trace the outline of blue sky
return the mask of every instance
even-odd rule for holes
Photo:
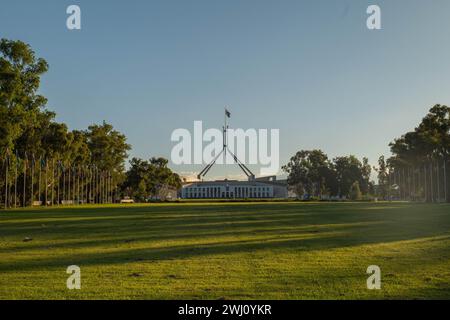
[[[49,99],[48,108],[57,112],[57,119],[67,123],[71,129],[80,129],[105,120],[126,134],[133,147],[131,155],[140,157],[161,156],[169,158],[173,144],[169,138],[175,128],[192,128],[194,120],[203,120],[205,127],[221,127],[224,106],[228,106],[232,112],[231,126],[242,128],[280,128],[280,159],[283,164],[299,149],[321,148],[331,156],[354,154],[359,157],[367,156],[374,165],[380,154],[389,155],[388,143],[406,131],[413,129],[434,103],[449,104],[450,98],[450,2],[446,0],[413,0],[379,1],[345,0],[338,1],[262,0],[107,1],[101,0],[85,1],[44,0],[38,1],[0,0],[0,37],[23,40],[31,45],[39,56],[49,61],[50,69],[43,79],[41,92]],[[66,27],[66,7],[77,3],[82,9],[82,31],[69,31]],[[378,4],[382,11],[382,30],[371,31],[366,28],[366,9],[369,4]],[[238,168],[221,166],[211,170],[212,177],[240,174]],[[178,172],[196,172],[200,166],[171,166]]]

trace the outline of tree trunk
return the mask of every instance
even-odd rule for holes
[[[449,185],[450,187],[449,178],[447,172],[448,171],[447,164],[447,158],[444,158],[444,182],[445,198],[447,203],[450,203],[450,194]]]

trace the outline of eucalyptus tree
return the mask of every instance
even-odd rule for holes
[[[450,202],[448,166],[450,151],[450,108],[444,105],[437,104],[430,109],[428,113],[414,130],[406,133],[389,144],[393,155],[388,161],[389,165],[399,172],[408,172],[413,171],[413,177],[418,176],[426,199],[432,202],[436,197],[436,190],[439,198],[441,194],[445,194],[446,201]]]

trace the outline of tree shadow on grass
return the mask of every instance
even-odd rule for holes
[[[355,213],[343,214],[339,217],[334,213],[327,211],[319,215],[320,211],[311,212],[302,208],[292,208],[288,210],[281,208],[274,210],[268,209],[253,211],[240,208],[238,212],[230,211],[230,207],[225,207],[217,212],[211,213],[211,209],[204,212],[198,212],[197,208],[181,211],[167,212],[154,209],[146,214],[138,215],[133,211],[121,211],[121,214],[100,215],[92,213],[88,215],[81,215],[69,212],[65,215],[60,214],[55,218],[51,216],[29,218],[24,221],[11,221],[3,224],[2,236],[22,235],[28,233],[52,233],[56,235],[87,236],[97,233],[112,232],[116,234],[131,233],[140,230],[156,233],[167,231],[181,232],[186,231],[194,232],[208,229],[220,231],[222,227],[233,227],[236,231],[240,228],[272,223],[275,228],[281,225],[292,225],[297,226],[345,223],[351,223],[361,221],[361,216]],[[364,217],[363,222],[376,220],[377,217]],[[200,207],[205,210],[204,206]]]
[[[304,234],[286,238],[272,237],[254,240],[233,240],[222,242],[203,244],[169,246],[154,248],[127,248],[107,252],[99,250],[98,252],[87,254],[67,254],[63,256],[41,259],[28,260],[17,262],[1,263],[0,272],[33,270],[59,268],[65,268],[69,265],[74,264],[81,266],[120,264],[126,264],[136,262],[152,262],[179,259],[189,259],[204,256],[222,256],[237,253],[241,254],[252,253],[261,250],[272,252],[273,254],[291,252],[309,252],[357,246],[378,243],[387,243],[406,239],[393,239],[375,240],[370,238],[362,239],[358,237],[351,237],[346,231],[336,232],[326,232],[319,235]],[[442,236],[441,241],[450,239],[450,235]]]
[[[308,250],[314,247],[316,249],[330,247],[322,240],[328,239],[330,244],[335,242],[340,237],[324,236],[310,239],[306,238],[288,239],[279,240],[271,238],[261,241],[256,241],[248,240],[221,242],[206,244],[186,245],[170,246],[159,248],[150,248],[128,249],[110,252],[98,252],[90,254],[68,254],[62,257],[46,259],[38,259],[9,263],[7,262],[0,265],[0,272],[17,271],[34,270],[42,268],[49,268],[66,267],[69,265],[74,264],[82,266],[116,264],[119,263],[128,263],[138,261],[145,261],[149,262],[154,261],[180,259],[193,258],[206,255],[225,255],[239,252],[240,253],[253,252],[257,250],[281,250],[285,249]]]
[[[312,232],[317,232],[317,228],[336,227],[349,224],[378,222],[378,217],[374,215],[363,217],[352,208],[348,213],[335,214],[336,207],[330,209],[319,207],[311,211],[311,205],[305,206],[283,206],[277,205],[275,209],[258,206],[235,206],[231,208],[238,211],[230,211],[230,206],[214,206],[214,210],[218,208],[219,212],[211,213],[212,209],[205,206],[192,206],[181,208],[167,207],[173,211],[167,212],[165,207],[146,207],[147,213],[140,216],[136,214],[136,210],[143,210],[144,208],[121,208],[120,214],[99,215],[95,214],[83,214],[73,213],[69,208],[66,215],[58,214],[56,218],[47,217],[43,220],[38,218],[28,220],[24,222],[8,222],[1,235],[17,238],[12,240],[19,243],[13,247],[9,245],[0,252],[10,252],[14,250],[28,250],[34,246],[31,244],[24,244],[20,242],[20,237],[32,237],[36,239],[40,238],[54,242],[64,240],[81,239],[80,244],[86,244],[86,238],[106,238],[111,235],[116,241],[140,239],[153,241],[160,240],[171,240],[207,237],[216,234],[220,236],[232,235],[237,236],[281,232],[286,228],[292,228],[294,232],[308,229]],[[44,244],[35,246],[39,248],[48,247]],[[101,243],[94,239],[90,244]],[[199,213],[199,208],[205,211]]]
[[[15,261],[3,261],[0,265],[0,271],[36,270],[42,268],[64,268],[71,264],[76,264],[81,266],[92,265],[125,264],[137,261],[156,261],[176,259],[185,259],[208,255],[226,255],[236,253],[247,253],[263,250],[276,252],[322,250],[421,238],[448,234],[450,227],[450,218],[442,213],[449,207],[433,211],[428,215],[424,215],[423,208],[405,205],[391,206],[382,210],[365,211],[366,205],[277,205],[241,205],[187,206],[183,207],[171,206],[84,209],[93,211],[89,213],[84,212],[82,208],[66,208],[51,214],[39,212],[37,217],[33,211],[2,225],[2,237],[9,237],[6,241],[34,232],[36,236],[48,241],[67,241],[59,244],[37,245],[26,243],[19,246],[2,248],[0,253],[13,254],[22,250],[68,249],[68,253],[49,258]],[[150,248],[115,248],[127,240],[145,245],[147,241]],[[90,247],[99,247],[96,253],[69,254],[75,249],[83,249]],[[49,222],[50,227],[39,228],[43,218],[53,218],[58,220]],[[196,243],[184,245],[171,245],[170,241],[184,240]],[[152,242],[167,241],[168,245],[164,247],[152,247]],[[205,240],[215,236],[219,240],[211,242]],[[225,241],[220,237],[231,237]]]
[[[284,226],[274,226],[275,219],[270,221],[248,222],[237,223],[226,228],[219,229],[208,226],[197,227],[193,233],[192,227],[188,228],[182,226],[173,229],[169,232],[163,228],[154,228],[130,232],[125,232],[117,233],[115,237],[106,239],[85,239],[80,240],[72,238],[68,241],[53,243],[39,244],[28,243],[13,247],[1,248],[0,253],[17,253],[61,248],[68,249],[74,249],[96,247],[100,249],[113,245],[124,245],[129,244],[136,245],[150,245],[153,243],[164,241],[187,241],[192,240],[197,242],[206,241],[205,239],[219,239],[224,237],[237,238],[261,238],[265,240],[269,237],[284,237],[316,234],[343,230],[344,229],[348,232],[352,229],[366,227],[372,224],[371,222],[359,223],[338,224],[306,225],[297,226],[292,224]]]

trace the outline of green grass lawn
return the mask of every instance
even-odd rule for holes
[[[224,203],[158,204],[146,205],[35,209],[0,212],[0,299],[381,299],[419,299],[450,298],[450,205],[434,205],[398,203]],[[366,286],[366,270],[369,265],[379,265],[382,273],[382,290],[368,290]],[[67,290],[66,285],[66,267],[77,264],[81,269],[82,290]],[[25,237],[30,237],[33,241],[23,242]]]

